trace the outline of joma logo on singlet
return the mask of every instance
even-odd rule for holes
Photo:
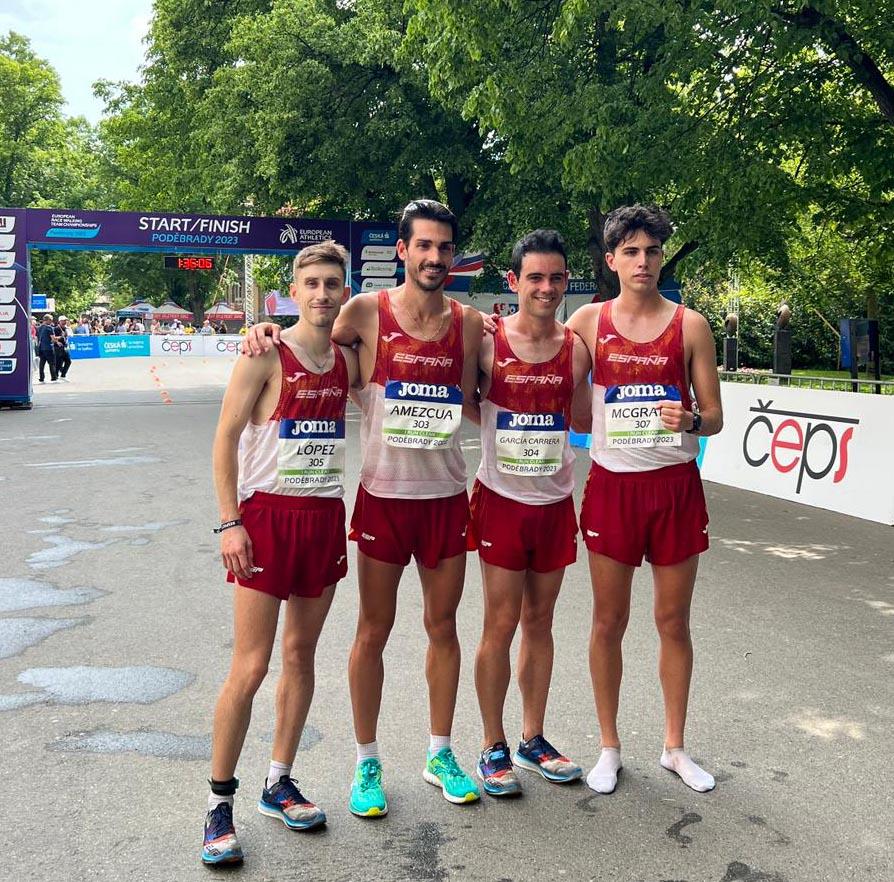
[[[321,389],[300,389],[295,391],[294,399],[308,399],[323,398],[342,395],[342,390],[338,387],[330,387]]]
[[[620,353],[610,353],[607,357],[606,361],[624,364],[630,363],[637,364],[659,366],[667,364],[668,360],[668,356],[658,356],[654,355],[646,356],[642,356]]]
[[[293,435],[316,434],[334,434],[336,430],[336,420],[301,420],[295,422],[292,432]]]
[[[659,384],[630,384],[618,386],[617,400],[623,400],[627,398],[656,397],[664,397],[667,393],[665,387]]]
[[[411,383],[402,382],[398,391],[398,397],[414,397],[437,398],[446,399],[450,397],[450,390],[448,386],[444,385],[431,384]]]
[[[519,384],[525,384],[529,383],[545,385],[559,385],[562,381],[562,377],[557,375],[508,375],[504,378],[506,383]]]
[[[412,364],[421,364],[426,366],[441,367],[450,367],[453,363],[453,358],[445,356],[433,357],[414,354],[410,353],[399,352],[394,354],[392,358],[393,362]]]
[[[533,427],[551,427],[555,426],[555,420],[553,414],[539,414],[513,413],[509,423],[509,428]]]

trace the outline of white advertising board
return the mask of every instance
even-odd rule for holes
[[[894,396],[816,390],[725,382],[721,384],[725,427],[719,435],[708,438],[701,467],[704,479],[890,525],[894,524],[894,465],[892,461],[892,441],[894,437]]]
[[[150,355],[160,357],[234,357],[238,355],[243,337],[239,335],[152,335],[149,340]]]

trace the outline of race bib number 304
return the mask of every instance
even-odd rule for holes
[[[682,446],[681,433],[674,433],[664,428],[660,415],[659,401],[681,401],[681,396],[678,387],[659,384],[627,384],[608,387],[605,392],[605,416],[606,448],[635,448],[669,446]]]
[[[521,413],[502,411],[497,414],[496,424],[495,447],[497,470],[503,473],[524,476],[546,476],[554,474],[561,468],[566,439],[564,414],[558,413]]]
[[[459,386],[388,380],[386,384],[384,396],[383,437],[387,444],[394,447],[420,449],[438,449],[448,447],[453,436],[460,426],[462,410],[462,392]]]
[[[345,454],[345,420],[323,419],[306,419],[302,420],[282,419],[279,425],[279,440],[277,460],[277,487],[279,491],[318,489],[343,484]]]

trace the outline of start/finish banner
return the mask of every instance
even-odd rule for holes
[[[723,382],[721,386],[725,426],[720,434],[707,439],[700,471],[705,479],[890,525],[894,524],[894,470],[891,463],[891,444],[894,437],[894,396],[888,396]]]

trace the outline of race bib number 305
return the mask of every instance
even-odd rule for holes
[[[502,411],[497,414],[496,424],[495,447],[497,470],[503,473],[524,476],[545,476],[554,474],[561,468],[566,439],[564,414],[558,413],[521,413]]]
[[[664,428],[660,415],[659,401],[681,401],[681,396],[678,387],[659,384],[626,384],[608,387],[605,392],[605,417],[606,447],[611,448],[635,448],[669,446],[682,446],[681,433],[674,433]]]
[[[279,425],[279,439],[277,461],[277,488],[281,491],[318,489],[342,484],[344,473],[345,449],[345,420],[323,419],[308,419],[302,420],[282,419]]]
[[[462,391],[458,386],[443,384],[433,384],[390,380],[386,382],[384,398],[383,439],[389,446],[419,449],[437,449],[449,446],[453,436],[460,426],[462,410]]]

